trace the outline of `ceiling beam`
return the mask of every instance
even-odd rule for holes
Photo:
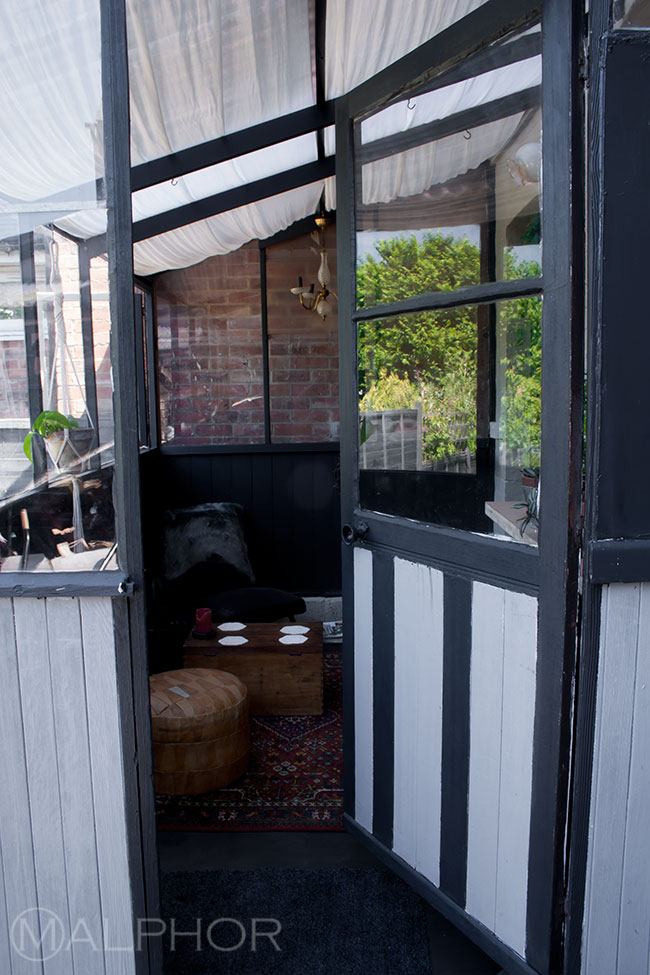
[[[199,221],[229,210],[235,209],[332,176],[335,172],[335,157],[329,157],[324,160],[314,162],[246,184],[138,221],[133,224],[133,239],[135,243]]]
[[[331,101],[303,109],[200,144],[135,166],[131,168],[131,188],[133,192],[182,176],[239,156],[244,155],[317,130],[334,123],[335,102]]]
[[[314,49],[315,96],[317,106],[322,108],[326,103],[325,76],[325,66],[326,62],[325,55],[327,7],[327,0],[315,0]],[[325,156],[324,136],[323,129],[319,128],[316,134],[317,139],[318,159],[323,160]]]

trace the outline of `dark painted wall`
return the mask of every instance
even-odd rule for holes
[[[598,498],[596,538],[650,538],[650,505],[647,498],[650,479],[650,384],[647,373],[650,360],[650,324],[648,310],[648,261],[649,233],[648,174],[650,170],[650,103],[645,95],[650,89],[650,31],[638,31],[632,36],[627,32],[615,32],[606,39],[605,82],[602,164],[602,210],[599,251],[594,274],[600,276],[601,309],[600,334],[600,426],[598,470]],[[592,148],[592,170],[598,174],[598,160]]]
[[[339,491],[338,486],[339,451],[336,446],[331,448],[270,449],[237,453],[169,453],[155,451],[142,455],[141,462],[145,557],[150,569],[156,556],[161,512],[170,508],[183,507],[214,501],[231,501],[243,505],[246,513],[246,533],[250,556],[259,585],[269,585],[305,594],[333,594],[341,592]]]

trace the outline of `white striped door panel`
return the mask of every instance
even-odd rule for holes
[[[434,884],[439,885],[440,849],[443,647],[443,574],[434,568],[397,558],[395,562],[395,628],[394,829],[393,850],[405,861]]]
[[[375,822],[386,823],[385,809],[372,808],[387,791],[377,790],[378,777],[393,772],[391,852],[521,957],[525,958],[537,647],[537,600],[532,596],[461,578],[401,556],[393,558],[393,593],[379,591],[386,586],[377,584],[380,562],[386,555],[359,548],[354,553],[355,613],[354,707],[355,819],[370,834]],[[383,753],[376,756],[378,708],[373,682],[394,661],[392,763],[386,761],[384,736]],[[372,599],[394,601],[394,658],[373,654],[373,620],[380,619]],[[386,644],[385,634],[375,634],[377,646]]]
[[[537,638],[537,601],[533,597],[475,582],[473,587],[471,676],[470,681],[470,762],[468,808],[467,911],[523,957],[525,950],[528,855],[531,803]]]

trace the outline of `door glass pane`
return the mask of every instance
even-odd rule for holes
[[[105,259],[101,279],[90,276],[83,246],[60,230],[62,222],[77,214],[104,224],[106,209],[104,182],[99,4],[82,0],[70,0],[62,17],[55,16],[48,5],[13,4],[3,20],[3,56],[0,60],[0,129],[3,135],[0,181],[3,203],[0,219],[0,367],[2,374],[0,401],[0,572],[31,570],[43,572],[117,568],[112,490],[112,388],[110,384],[108,277]],[[97,411],[102,369],[109,385],[106,407]],[[95,287],[101,291],[102,316]]]
[[[650,28],[650,0],[613,0],[613,20],[615,28]]]
[[[448,291],[512,277],[515,263],[521,275],[530,275],[541,262],[541,56],[538,51],[538,31],[534,29],[484,51],[483,60],[475,59],[476,74],[426,90],[421,89],[356,123],[357,158],[361,175],[356,207],[357,301],[359,307],[397,301],[429,291]]]
[[[503,535],[532,544],[536,543],[536,492],[529,511],[524,506],[539,475],[541,406],[541,297],[534,296],[493,303],[403,315],[360,323],[358,335],[360,502],[364,508],[468,530]]]

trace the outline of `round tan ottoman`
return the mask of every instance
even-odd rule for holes
[[[154,675],[150,679],[150,688],[155,784],[157,792],[168,794],[198,794],[226,786],[242,775],[247,768],[250,748],[249,706],[247,688],[236,676],[221,670],[187,668]]]

